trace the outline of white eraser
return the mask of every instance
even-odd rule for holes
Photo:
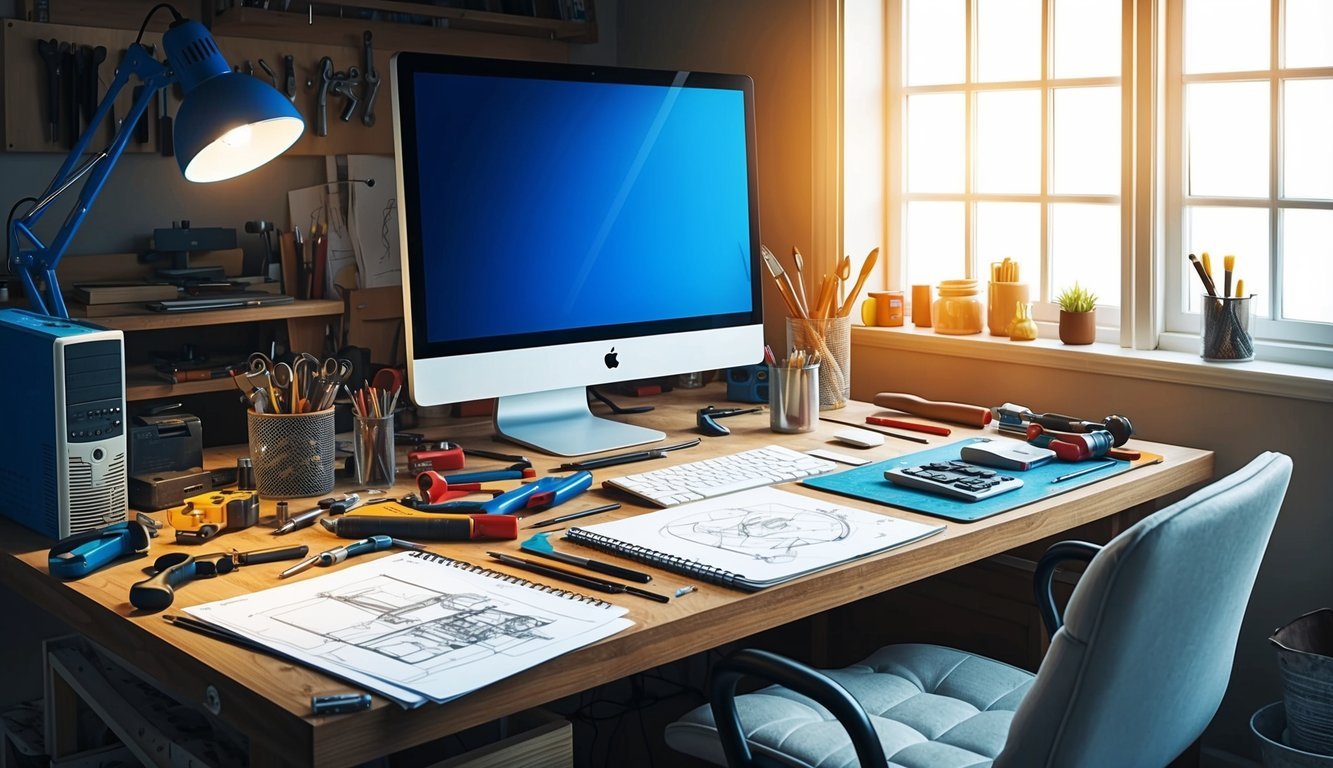
[[[884,436],[878,433],[857,429],[845,429],[834,433],[833,438],[838,441],[859,448],[868,448],[880,446],[884,443]]]

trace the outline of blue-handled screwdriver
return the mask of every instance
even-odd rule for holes
[[[342,562],[351,557],[366,553],[385,550],[393,546],[395,542],[391,537],[383,535],[374,535],[343,546],[339,546],[310,557],[280,573],[278,578],[286,578],[300,573],[314,566],[328,567]]]

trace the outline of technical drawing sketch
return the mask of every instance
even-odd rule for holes
[[[800,557],[802,547],[839,541],[850,535],[852,528],[845,516],[833,510],[815,509],[800,509],[784,504],[769,503],[746,507],[704,511],[684,517],[663,526],[662,532],[688,541],[734,552],[770,563],[788,562]]]
[[[365,562],[316,577],[185,609],[188,614],[273,648],[277,653],[320,668],[378,690],[375,680],[397,693],[396,700],[415,706],[408,692],[443,702],[631,626],[619,606],[433,555],[410,552]]]

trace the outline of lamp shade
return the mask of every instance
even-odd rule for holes
[[[289,148],[303,133],[304,121],[290,101],[268,84],[251,76],[232,72],[208,31],[197,22],[182,20],[172,25],[162,39],[170,67],[185,93],[174,120],[174,151],[185,179],[197,182],[218,181],[240,175],[268,162]]]

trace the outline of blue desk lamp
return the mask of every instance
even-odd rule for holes
[[[213,182],[237,176],[259,167],[288,149],[302,134],[305,123],[290,101],[262,80],[232,71],[209,32],[199,23],[184,18],[168,4],[158,4],[149,13],[95,113],[48,188],[24,215],[12,221],[8,235],[10,270],[18,274],[34,310],[50,316],[69,318],[55,274],[56,267],[127,145],[134,128],[159,90],[178,83],[185,93],[174,120],[173,149],[185,179],[196,182]],[[83,158],[89,144],[131,76],[137,76],[144,86],[107,148]],[[43,242],[32,229],[50,205],[83,178],[78,200],[51,241]],[[165,60],[159,63],[140,42],[151,16],[160,8],[167,8],[176,19],[162,37]]]

